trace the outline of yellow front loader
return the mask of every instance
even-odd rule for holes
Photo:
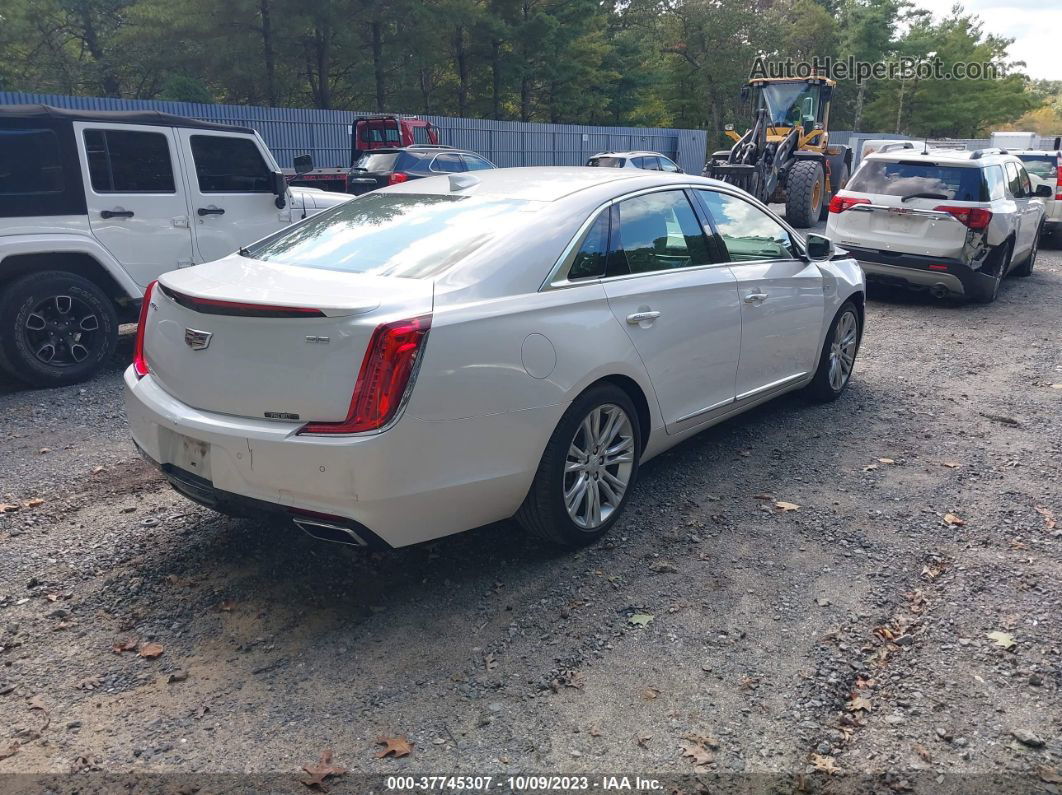
[[[851,170],[852,155],[849,147],[829,145],[829,108],[835,81],[817,76],[805,79],[753,78],[742,90],[742,100],[755,102],[753,126],[741,136],[728,124],[725,132],[735,143],[730,149],[714,152],[706,165],[704,174],[738,186],[765,203],[776,202],[786,204],[785,217],[796,228],[806,228],[825,218],[831,196],[846,184]]]

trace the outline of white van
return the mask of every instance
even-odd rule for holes
[[[351,199],[341,194],[293,194],[267,146],[253,129],[216,124],[155,112],[98,112],[60,109],[42,105],[0,106],[0,370],[37,387],[68,384],[89,378],[115,350],[119,322],[134,321],[145,286],[162,273],[218,259],[309,214]]]

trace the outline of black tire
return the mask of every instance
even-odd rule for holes
[[[112,302],[100,288],[81,276],[61,271],[45,271],[26,275],[8,284],[0,295],[0,367],[19,380],[37,387],[52,387],[76,383],[90,378],[114,352],[118,335],[118,319]],[[46,360],[49,345],[52,353],[51,361]]]
[[[812,380],[805,389],[807,396],[817,402],[830,402],[835,400],[847,389],[861,342],[863,331],[863,323],[861,314],[855,303],[849,299],[841,306],[832,322],[823,344],[817,369]],[[842,318],[851,317],[854,322],[854,348],[851,352],[852,363],[846,374],[842,370],[843,378],[838,388],[835,382],[831,382],[831,374],[833,363],[832,351],[835,338],[842,323]]]
[[[1039,247],[1039,242],[1044,229],[1042,223],[1034,238],[1032,248],[1029,254],[1020,264],[1013,267],[1011,272],[1014,276],[1023,278],[1031,275],[1034,269]]]
[[[529,493],[515,515],[516,520],[530,533],[552,543],[568,547],[590,544],[604,536],[621,516],[636,482],[638,473],[638,461],[642,448],[642,434],[635,406],[626,392],[614,384],[602,383],[587,390],[571,404],[560,420],[545,449]],[[619,502],[602,523],[590,529],[581,526],[572,519],[565,504],[564,494],[566,474],[566,463],[570,448],[578,439],[582,422],[597,409],[612,405],[623,412],[630,425],[630,438],[632,450],[630,471],[626,487]]]
[[[829,203],[833,196],[845,187],[849,179],[850,173],[848,164],[844,163],[836,181],[831,178],[831,192],[824,198],[818,219],[820,222],[828,220],[829,211]]]
[[[796,228],[807,228],[813,226],[819,218],[825,191],[825,179],[822,165],[818,161],[808,160],[799,160],[790,167],[786,184],[786,219]]]
[[[972,297],[977,303],[986,304],[993,303],[998,296],[1000,286],[1010,267],[1010,261],[1013,254],[1014,240],[1009,240],[999,246],[998,253],[994,252],[990,255],[994,260],[993,266],[987,275],[993,276],[981,288],[979,292],[975,293]]]

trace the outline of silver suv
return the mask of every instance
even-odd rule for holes
[[[588,159],[586,165],[594,167],[630,168],[660,171],[675,173],[684,173],[680,167],[669,158],[656,152],[638,150],[634,151],[614,152],[602,152],[594,155]]]
[[[1052,191],[1045,184],[1034,188],[1021,159],[1000,149],[965,151],[925,149],[910,142],[886,146],[865,158],[848,183],[830,202],[826,234],[860,261],[869,282],[888,283],[931,292],[934,296],[961,296],[986,303],[996,299],[1001,281],[1008,275],[1027,276],[1032,272],[1045,213],[1044,201]]]

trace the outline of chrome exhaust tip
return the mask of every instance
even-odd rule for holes
[[[940,283],[934,285],[929,289],[932,296],[939,299],[947,297],[950,292],[944,284]]]
[[[354,529],[339,524],[315,518],[303,516],[296,516],[291,520],[308,535],[316,540],[360,547],[368,547],[367,543]]]

